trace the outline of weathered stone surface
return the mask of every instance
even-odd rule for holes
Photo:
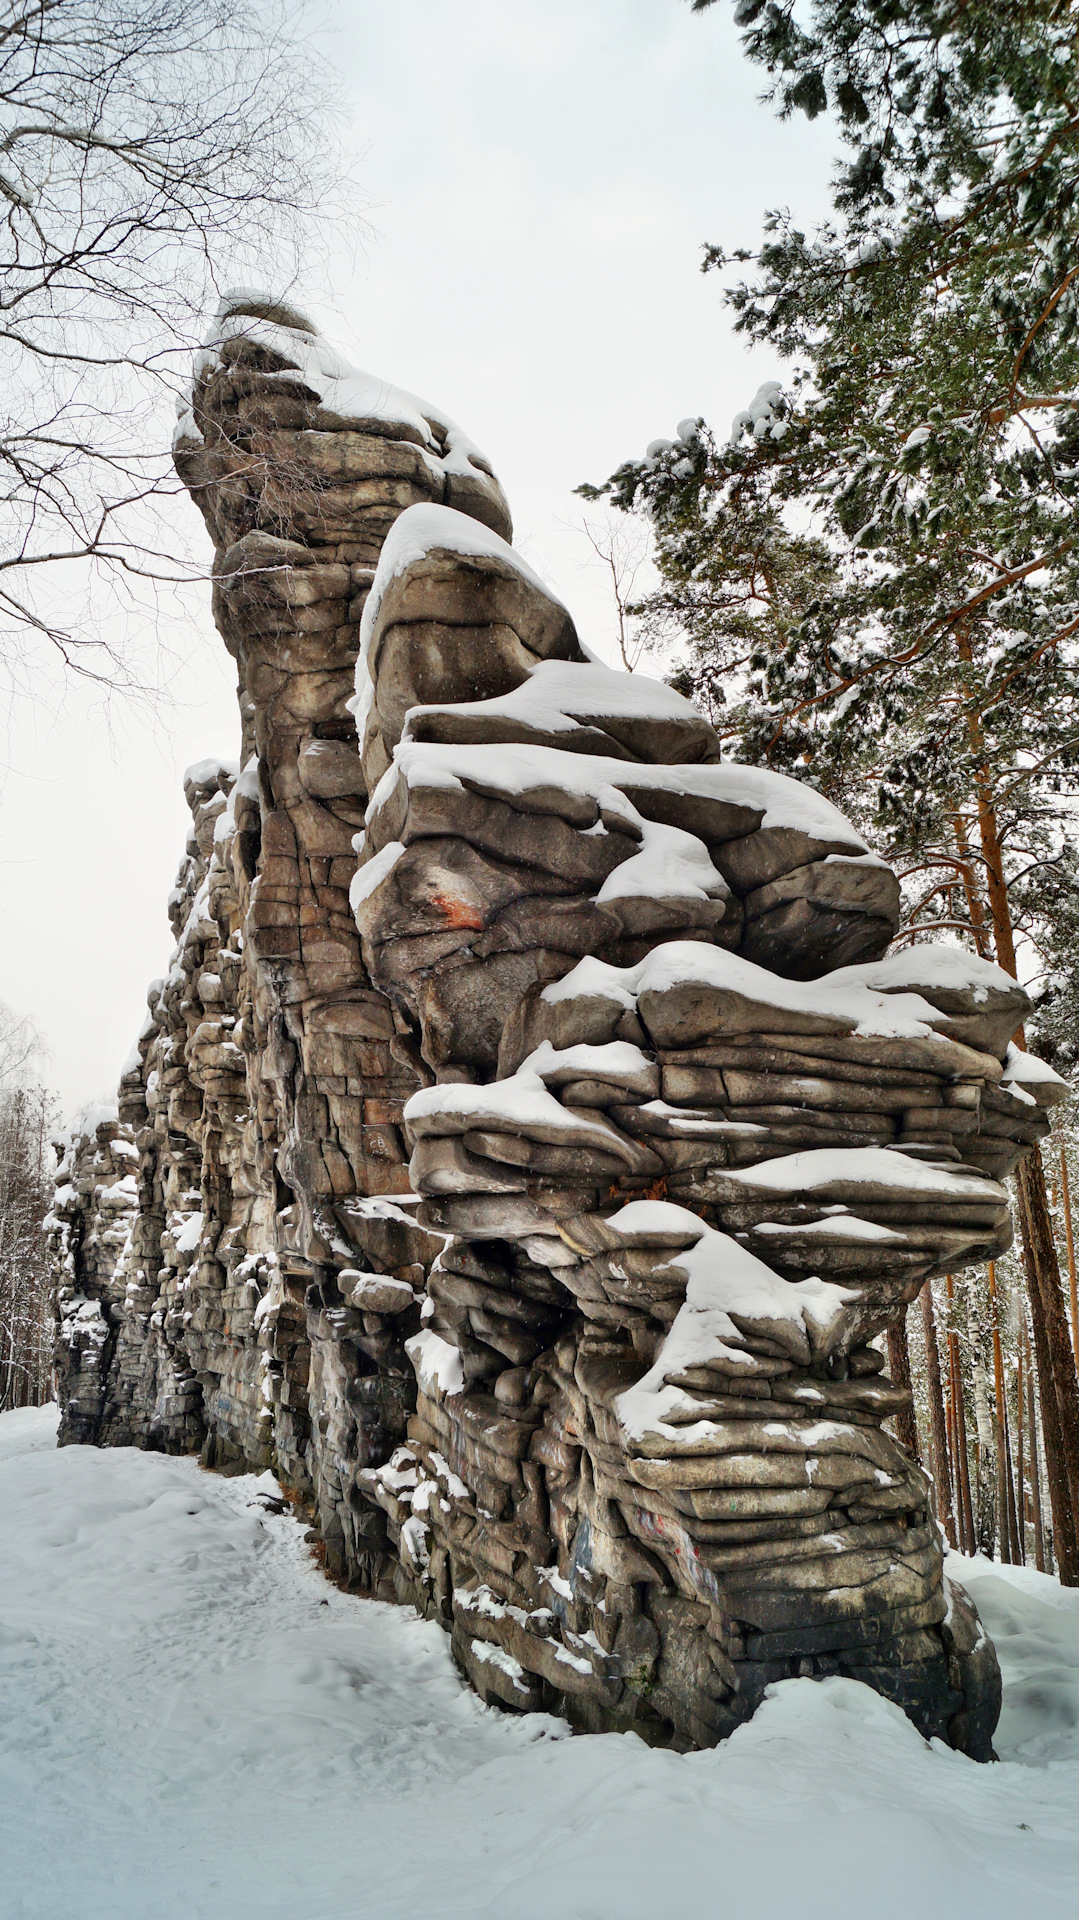
[[[1061,1083],[1007,1046],[1026,999],[998,970],[937,948],[880,959],[897,924],[897,883],[813,790],[763,770],[722,765],[712,728],[670,689],[597,666],[580,648],[569,613],[509,545],[509,511],[486,461],[438,411],[347,367],[298,312],[247,296],[221,313],[177,437],[177,466],[204,513],[216,547],[214,613],[239,670],[240,764],[188,770],[192,831],[169,906],[177,946],[111,1110],[88,1113],[63,1146],[55,1211],[62,1439],[198,1450],[212,1467],[271,1466],[310,1518],[329,1573],[360,1590],[413,1603],[447,1629],[455,1658],[483,1697],[511,1710],[556,1709],[583,1729],[631,1728],[682,1748],[715,1743],[753,1712],[769,1682],[790,1674],[852,1673],[900,1704],[923,1732],[985,1759],[1000,1702],[996,1662],[964,1595],[946,1592],[925,1479],[883,1424],[904,1405],[872,1341],[932,1273],[999,1252],[1011,1232],[999,1179],[1038,1134]]]

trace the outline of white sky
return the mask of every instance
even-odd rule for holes
[[[777,367],[733,336],[718,276],[699,274],[701,244],[755,245],[766,208],[786,203],[807,223],[823,215],[833,135],[823,123],[781,125],[757,100],[761,76],[743,60],[725,1],[697,17],[679,0],[335,0],[326,44],[345,85],[371,234],[361,257],[331,267],[332,303],[308,303],[354,360],[446,407],[487,452],[512,503],[517,543],[572,607],[584,637],[611,657],[612,608],[583,536],[566,525],[583,511],[572,488],[607,473],[690,414],[723,426]],[[0,802],[0,999],[37,1021],[51,1054],[43,1073],[68,1111],[89,1099],[109,1097],[143,1016],[147,983],[167,968],[171,945],[165,903],[189,824],[181,788],[183,766],[210,753],[233,757],[237,747],[233,668],[205,613],[173,630],[183,660],[172,705],[152,717],[114,705],[110,721],[75,689],[62,707],[18,710]]]

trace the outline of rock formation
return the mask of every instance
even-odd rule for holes
[[[64,1145],[56,1213],[64,1439],[194,1450],[220,1469],[270,1465],[311,1516],[329,1572],[358,1589],[411,1602],[447,1626],[457,1661],[484,1698],[686,1747],[713,1744],[752,1712],[769,1682],[793,1674],[853,1673],[899,1703],[925,1733],[987,1758],[1000,1697],[995,1658],[966,1596],[945,1583],[927,1479],[884,1424],[904,1403],[874,1342],[931,1276],[995,1256],[1011,1238],[1003,1177],[1040,1133],[1063,1083],[1010,1044],[1028,1001],[998,968],[941,946],[886,953],[898,923],[898,883],[841,816],[806,784],[723,762],[709,724],[671,688],[607,670],[582,646],[569,613],[511,546],[508,508],[488,464],[444,415],[344,363],[301,315],[260,297],[226,301],[198,363],[175,457],[216,545],[214,613],[240,679],[241,761],[189,770],[192,833],[169,906],[177,944],[111,1113],[92,1113]]]

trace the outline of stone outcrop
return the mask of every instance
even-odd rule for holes
[[[54,1141],[59,1160],[52,1211],[48,1220],[55,1273],[57,1330],[56,1364],[63,1395],[64,1438],[74,1443],[96,1442],[107,1434],[106,1401],[115,1391],[113,1372],[117,1336],[126,1321],[126,1266],[132,1228],[138,1216],[138,1153],[128,1128],[121,1126],[115,1106],[86,1107],[73,1126]]]
[[[998,969],[949,948],[888,951],[898,923],[898,883],[839,813],[805,784],[723,762],[709,724],[672,689],[605,669],[581,643],[569,613],[510,544],[509,510],[487,462],[436,409],[346,366],[299,313],[247,295],[226,303],[198,363],[175,457],[214,538],[216,622],[238,666],[240,761],[188,770],[192,831],[170,904],[177,949],[121,1082],[118,1114],[92,1114],[64,1146],[56,1211],[64,1439],[194,1450],[219,1469],[270,1465],[311,1518],[329,1571],[359,1590],[410,1601],[446,1625],[458,1663],[484,1697],[514,1709],[554,1707],[585,1728],[628,1727],[680,1747],[712,1744],[752,1712],[767,1683],[790,1674],[853,1673],[900,1703],[923,1731],[986,1758],[1000,1699],[996,1662],[967,1598],[945,1584],[927,1480],[885,1425],[904,1403],[874,1342],[933,1275],[999,1254],[1011,1236],[1003,1177],[1040,1133],[1063,1083],[1009,1044],[1028,1002]]]

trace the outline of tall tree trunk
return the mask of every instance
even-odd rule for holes
[[[955,1437],[957,1461],[957,1486],[959,1505],[962,1517],[961,1540],[964,1552],[971,1555],[977,1550],[970,1487],[965,1408],[960,1351],[957,1331],[951,1329],[948,1336],[953,1398],[955,1410]],[[954,1285],[951,1275],[946,1275],[946,1285],[950,1311],[954,1302]]]
[[[1036,1569],[1043,1572],[1047,1570],[1041,1495],[1040,1468],[1037,1440],[1037,1430],[1033,1373],[1031,1355],[1026,1340],[1025,1327],[1021,1327],[1021,1339],[1025,1357],[1027,1413],[1029,1441]]]
[[[1024,1378],[1022,1332],[1021,1322],[1019,1348],[1016,1366],[1016,1407],[1017,1453],[1016,1480],[1017,1516],[1020,1563],[1026,1564],[1026,1500],[1025,1477],[1025,1433]]]
[[[1016,1179],[1024,1261],[1036,1350],[1046,1458],[1060,1578],[1064,1585],[1079,1585],[1079,1379],[1063,1306],[1059,1268],[1039,1147],[1035,1146],[1017,1168]],[[1015,944],[1000,835],[980,719],[973,711],[967,720],[974,763],[978,827],[997,962],[1005,972],[1018,979]],[[961,631],[957,636],[959,655],[969,665],[973,657],[969,637]],[[1016,1045],[1026,1047],[1021,1028],[1015,1036]]]
[[[971,1366],[976,1432],[976,1480],[975,1521],[977,1550],[990,1560],[995,1556],[997,1502],[996,1497],[997,1469],[993,1422],[991,1418],[984,1361],[980,1308],[975,1275],[968,1272],[965,1282],[968,1324],[971,1334]]]
[[[958,1550],[962,1553],[967,1551],[960,1481],[960,1469],[957,1433],[957,1415],[954,1380],[951,1364],[951,1350],[948,1346],[949,1383],[946,1414],[951,1477],[954,1494],[954,1501]]]
[[[966,822],[958,811],[953,816],[953,826],[972,931],[977,953],[983,959],[991,958],[990,946],[983,905],[977,889]]]
[[[1046,1368],[1046,1391],[1042,1394],[1047,1463],[1051,1450],[1044,1402],[1053,1399],[1056,1415],[1054,1443],[1058,1453],[1057,1474],[1062,1512],[1059,1520],[1054,1504],[1054,1528],[1061,1581],[1067,1585],[1079,1585],[1079,1547],[1075,1522],[1079,1509],[1079,1387],[1068,1329],[1040,1153],[1036,1146],[1017,1169],[1016,1179],[1021,1198],[1020,1213],[1024,1259],[1033,1312],[1035,1295],[1044,1337],[1045,1361],[1037,1344],[1039,1377]]]
[[[1025,1214],[1021,1218],[1023,1256],[1030,1312],[1047,1480],[1052,1518],[1054,1550],[1062,1585],[1079,1584],[1079,1562],[1073,1525],[1073,1516],[1066,1470],[1059,1401],[1056,1393],[1045,1316],[1042,1310],[1037,1277],[1031,1252],[1026,1219]]]
[[[955,1548],[957,1543],[940,1364],[931,1282],[925,1281],[921,1294],[921,1302],[926,1359],[931,1447],[938,1519],[944,1528],[950,1546]]]
[[[993,796],[991,775],[985,752],[984,734],[979,713],[972,711],[968,714],[968,731],[974,764],[975,797],[986,888],[998,964],[1014,978],[1018,978],[1003,853]],[[957,645],[960,658],[968,665],[973,663],[973,652],[969,634],[961,628],[957,633]]]
[[[989,1262],[987,1267],[989,1287],[995,1402],[994,1434],[997,1466],[997,1486],[1001,1561],[1011,1563],[1014,1558],[1009,1520],[1007,1443],[1005,1423],[1006,1415],[1001,1344],[999,1334],[995,1272],[995,1262]]]
[[[956,1343],[955,1358],[956,1380],[957,1428],[957,1444],[959,1453],[960,1485],[965,1530],[967,1542],[965,1551],[972,1556],[977,1551],[977,1545],[974,1524],[969,1472],[969,1459],[966,1424],[965,1403],[957,1335],[953,1337]]]
[[[1010,1418],[1005,1394],[1004,1412],[1005,1468],[1010,1547],[1012,1564],[1023,1565],[1025,1557],[1018,1515],[1010,1425]]]
[[[916,1417],[914,1411],[906,1310],[897,1325],[888,1327],[886,1334],[890,1376],[894,1385],[902,1389],[911,1396],[910,1404],[902,1408],[895,1416],[895,1430],[900,1443],[911,1453],[916,1462],[921,1463]]]
[[[1060,1152],[1062,1199],[1069,1278],[1071,1330],[1073,1355],[1079,1367],[1079,1301],[1077,1297],[1077,1273],[1069,1190],[1069,1179],[1066,1152],[1062,1144]]]

